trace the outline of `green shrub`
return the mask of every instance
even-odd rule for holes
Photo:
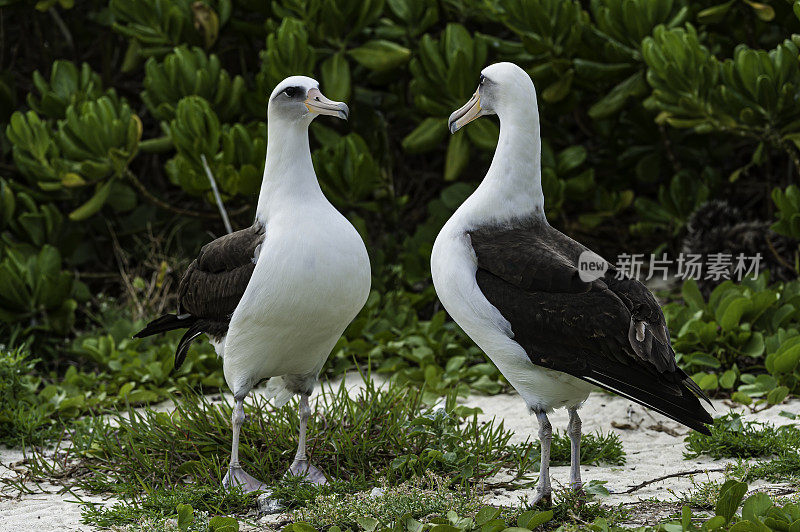
[[[664,309],[680,365],[690,372],[703,389],[735,391],[732,398],[749,404],[753,398],[772,404],[781,403],[789,393],[797,393],[800,376],[800,347],[795,347],[800,341],[798,326],[800,319],[800,282],[794,281],[767,286],[767,276],[763,275],[757,280],[747,279],[738,285],[728,281],[716,286],[706,302],[693,280],[686,281],[682,287],[683,303],[669,303]]]

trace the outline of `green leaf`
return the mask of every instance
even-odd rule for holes
[[[108,180],[97,188],[94,195],[89,200],[69,214],[70,220],[75,221],[85,220],[100,210],[107,199],[112,188],[113,180]]]
[[[527,519],[524,522],[524,526],[522,523],[522,516],[518,520],[518,524],[524,528],[532,530],[552,520],[554,515],[553,510],[545,510],[547,511],[527,512],[523,515],[528,515]]]
[[[789,393],[789,388],[785,386],[780,386],[773,389],[768,393],[766,398],[768,403],[772,405],[779,404],[783,402]]]
[[[735,385],[737,374],[735,370],[731,369],[725,371],[719,379],[719,384],[721,388],[731,389]]]
[[[704,24],[711,24],[720,22],[729,11],[735,0],[730,0],[727,2],[704,9],[697,13],[697,22]]]
[[[705,309],[706,307],[705,301],[694,279],[690,279],[683,283],[681,292],[684,300],[687,304],[694,309]]]
[[[217,516],[210,519],[208,526],[209,532],[239,532],[239,522],[234,518],[222,516]]]
[[[462,130],[453,135],[450,140],[446,153],[444,177],[445,181],[453,181],[459,176],[466,167],[469,161],[469,143],[467,135]]]
[[[359,525],[367,532],[374,532],[378,525],[379,525],[379,521],[377,519],[369,517],[358,517],[356,520]]]
[[[797,366],[800,359],[800,344],[795,344],[795,345],[776,356],[773,362],[773,373],[792,373]]]
[[[562,176],[582,164],[586,159],[588,153],[585,147],[579,145],[575,146],[571,146],[561,151],[557,157],[557,164],[556,169],[558,174]]]
[[[637,72],[621,82],[613,88],[600,100],[590,107],[588,114],[592,119],[597,120],[608,117],[622,109],[628,98],[644,96],[648,93],[649,89],[643,72]]]
[[[767,22],[772,21],[775,17],[775,12],[773,7],[765,3],[755,2],[751,0],[744,0],[747,4],[751,6],[756,13],[756,16],[760,19]]]
[[[570,70],[557,81],[544,89],[542,96],[545,101],[549,103],[555,103],[562,100],[569,94],[574,74],[574,70]]]
[[[766,515],[768,511],[774,504],[768,495],[763,492],[758,492],[749,497],[744,503],[742,509],[742,519],[753,522],[759,522],[758,518]]]
[[[384,71],[393,69],[403,65],[411,58],[411,50],[393,42],[385,40],[371,40],[360,47],[350,50],[349,53],[359,64],[371,70],[380,71]]]
[[[189,526],[194,520],[193,510],[192,506],[185,504],[179,504],[176,508],[178,516],[177,521],[177,525],[180,530],[185,532]]]
[[[715,508],[715,514],[724,517],[726,524],[730,522],[743,498],[746,493],[748,488],[746,483],[733,480],[727,480],[721,488],[719,498]]]
[[[743,297],[739,297],[731,301],[725,306],[721,316],[718,316],[718,323],[723,330],[729,331],[737,328],[741,319],[744,314],[752,305],[751,301],[747,298]]]
[[[330,99],[338,101],[349,101],[351,90],[351,78],[350,67],[342,51],[330,56],[322,63],[321,67],[322,85],[324,89],[323,93]]]
[[[699,381],[698,384],[702,390],[714,390],[718,388],[718,380],[716,374],[710,373],[702,376]]]
[[[478,526],[482,526],[492,520],[496,519],[500,515],[501,511],[499,508],[489,507],[484,507],[476,513],[475,518],[475,524]]]
[[[447,119],[443,118],[439,118],[429,117],[424,120],[408,135],[403,139],[402,144],[403,149],[408,153],[423,153],[434,149],[441,144],[448,134]]]

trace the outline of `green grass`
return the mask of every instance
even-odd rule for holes
[[[621,440],[617,434],[612,432],[606,434],[598,433],[581,434],[581,464],[586,465],[625,465],[626,457]],[[556,432],[551,443],[551,465],[558,466],[570,464],[571,455],[570,438],[564,433]],[[537,458],[540,451],[540,444],[536,440],[534,447]]]
[[[800,429],[793,425],[786,425],[779,427],[766,423],[743,420],[738,414],[729,414],[715,419],[709,437],[694,431],[687,436],[685,458],[693,458],[704,454],[717,459],[722,458],[757,458],[780,454],[784,451],[795,450],[800,447]]]
[[[53,437],[58,432],[51,418],[54,411],[53,405],[40,400],[37,393],[41,385],[41,379],[31,375],[38,360],[31,359],[23,349],[10,350],[0,349],[0,444],[12,447],[41,442]]]
[[[508,487],[527,485],[539,459],[537,443],[510,444],[511,433],[500,423],[478,421],[477,410],[457,406],[452,392],[444,408],[430,408],[422,402],[423,391],[390,382],[380,387],[367,378],[363,388],[351,397],[343,383],[316,396],[317,404],[309,428],[308,448],[311,459],[329,475],[331,483],[321,488],[283,477],[295,453],[299,419],[294,403],[278,411],[258,396],[247,400],[239,458],[250,473],[268,484],[287,510],[319,517],[338,504],[353,508],[374,502],[363,495],[376,485],[392,488],[384,502],[391,507],[429,515],[439,513],[445,503],[468,511],[477,486],[488,482],[501,469],[515,474]],[[189,504],[206,515],[240,514],[252,505],[252,498],[218,489],[227,466],[231,441],[230,417],[231,405],[225,401],[213,403],[206,397],[189,392],[175,397],[172,412],[130,408],[122,412],[83,419],[60,445],[67,450],[57,462],[37,449],[29,456],[29,474],[24,479],[2,480],[4,484],[58,477],[69,486],[121,496],[123,501],[111,508],[87,507],[84,520],[97,526],[135,526],[143,522],[154,523],[173,515],[177,504]],[[588,435],[583,436],[583,463],[624,463],[624,453],[617,435]],[[553,463],[569,462],[569,438],[559,434],[554,438]]]
[[[82,508],[82,521],[86,524],[102,527],[141,525],[144,521],[153,524],[162,523],[165,519],[175,517],[178,505],[185,504],[193,507],[196,516],[203,517],[197,521],[195,529],[201,529],[207,520],[208,515],[214,515],[234,513],[242,513],[255,506],[254,497],[236,490],[226,491],[219,487],[199,486],[182,486],[171,488],[163,488],[146,491],[142,497],[129,501],[121,501],[110,507],[88,504]]]
[[[761,479],[769,481],[780,482],[788,482],[800,483],[800,457],[797,450],[790,451],[784,450],[770,459],[753,463],[742,460],[730,467],[730,475],[743,481],[748,482]]]
[[[308,448],[311,459],[334,479],[344,482],[352,492],[383,478],[395,485],[429,470],[446,477],[453,483],[477,483],[504,468],[524,473],[531,469],[530,445],[510,445],[511,433],[500,424],[482,423],[467,409],[455,406],[454,395],[450,398],[447,409],[432,410],[421,403],[421,391],[390,384],[378,389],[370,380],[354,398],[349,397],[344,385],[319,395],[315,415],[310,422]],[[40,452],[31,455],[31,477],[51,477],[68,468],[73,475],[73,484],[94,492],[107,492],[133,496],[146,487],[150,489],[168,488],[188,483],[203,486],[218,486],[227,466],[231,439],[229,402],[212,403],[206,397],[188,393],[174,397],[175,405],[171,413],[142,409],[131,409],[108,416],[91,418],[70,434],[72,461],[53,465]],[[283,477],[295,453],[299,418],[293,404],[276,412],[264,399],[254,398],[246,402],[247,419],[242,430],[240,458],[249,473],[272,485]]]
[[[387,525],[407,516],[417,519],[429,520],[435,517],[443,517],[450,511],[455,511],[461,514],[473,512],[478,509],[477,494],[474,490],[457,490],[450,488],[448,479],[429,473],[390,488],[387,483],[383,485],[384,493],[374,496],[368,491],[349,494],[333,493],[318,496],[291,514],[292,521],[302,521],[321,528],[333,526],[357,528],[360,521],[373,519],[382,524]]]
[[[724,458],[738,458],[739,462],[728,467],[727,476],[747,482],[762,479],[773,481],[800,481],[800,457],[797,452],[800,447],[800,428],[793,424],[777,427],[771,424],[744,420],[737,414],[729,414],[715,419],[711,431],[711,437],[694,432],[687,436],[685,458],[693,458],[704,454],[717,459]],[[755,462],[752,459],[762,459]]]

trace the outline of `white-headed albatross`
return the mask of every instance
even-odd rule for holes
[[[189,328],[177,347],[175,367],[180,366],[193,339],[207,333],[223,361],[225,379],[234,396],[235,404],[232,415],[233,437],[230,466],[222,484],[252,491],[266,487],[243,470],[238,459],[239,432],[244,419],[243,400],[253,387],[263,379],[270,378],[266,390],[280,408],[295,394],[300,394],[300,430],[297,454],[289,471],[323,484],[326,477],[308,461],[305,448],[306,427],[310,412],[308,400],[327,357],[344,330],[366,302],[371,283],[370,266],[365,245],[355,228],[331,205],[322,192],[313,167],[307,129],[314,118],[321,114],[347,119],[349,112],[347,105],[324,98],[315,79],[295,75],[279,83],[270,96],[268,106],[268,142],[265,169],[253,226],[221,237],[205,245],[185,273],[180,283],[178,313],[159,317],[135,336],[142,337],[174,329]]]
[[[539,420],[541,447],[540,481],[534,503],[550,499],[549,456],[552,431],[546,412],[566,406],[570,417],[567,432],[571,440],[571,487],[580,489],[580,420],[576,411],[595,385],[609,390],[657,411],[706,435],[711,418],[697,398],[707,399],[697,385],[677,366],[662,311],[651,293],[639,281],[618,277],[612,264],[601,278],[585,283],[579,274],[579,256],[588,249],[550,226],[545,218],[540,165],[541,147],[538,108],[534,85],[525,70],[511,63],[498,63],[483,69],[474,97],[449,117],[450,131],[454,132],[481,115],[496,114],[500,121],[500,138],[490,168],[476,191],[461,205],[441,230],[434,244],[431,263],[433,280],[438,296],[448,313],[493,361]]]

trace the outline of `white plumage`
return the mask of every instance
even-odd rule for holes
[[[241,486],[246,490],[264,489],[264,485],[243,471],[238,459],[239,432],[244,418],[243,399],[258,382],[268,378],[266,392],[280,408],[295,394],[300,394],[300,432],[298,451],[289,472],[322,483],[325,476],[308,462],[305,452],[306,424],[310,414],[308,400],[327,357],[348,324],[362,308],[369,294],[371,276],[368,255],[359,233],[324,197],[312,164],[307,127],[319,113],[347,119],[349,111],[345,104],[326,99],[314,79],[296,75],[281,82],[270,95],[268,107],[268,143],[264,174],[254,226],[220,238],[204,246],[181,280],[178,314],[163,316],[139,333],[139,337],[177,328],[189,328],[176,353],[176,365],[180,364],[192,339],[206,332],[223,360],[224,377],[235,398],[231,463],[223,484]]]

